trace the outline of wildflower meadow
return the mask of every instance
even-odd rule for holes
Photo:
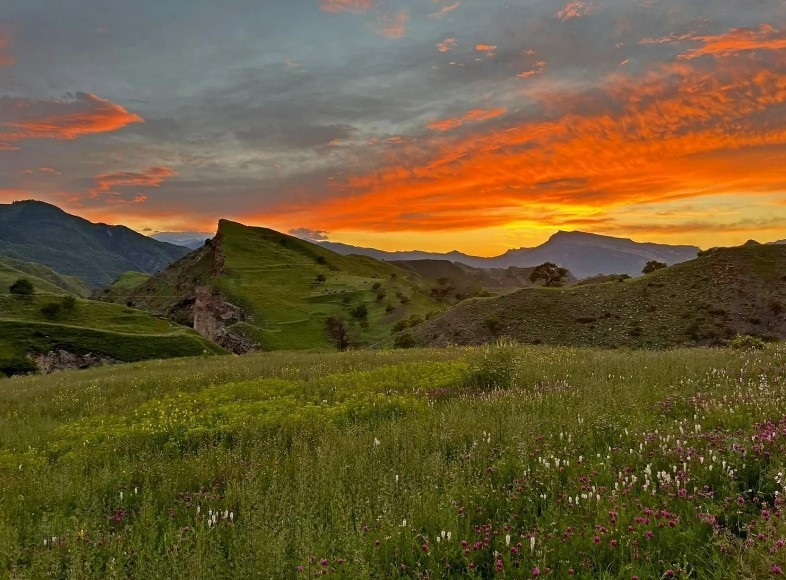
[[[655,352],[529,347],[503,342],[486,348],[352,352],[340,354],[272,354],[154,362],[0,381],[0,576],[8,578],[510,578],[763,578],[782,575],[786,565],[786,524],[782,513],[786,479],[786,346],[772,345],[763,350],[699,349]]]

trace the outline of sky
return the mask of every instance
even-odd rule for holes
[[[213,231],[219,218],[381,249],[459,250],[480,255],[497,255],[509,248],[539,244],[558,230],[580,230],[647,241],[715,246],[786,238],[786,0],[166,0],[3,0],[0,10],[0,203],[38,198],[95,221],[126,224],[140,231]]]

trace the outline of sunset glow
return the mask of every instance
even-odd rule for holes
[[[524,0],[497,4],[478,0],[317,0],[224,6],[200,0],[168,8],[143,0],[95,13],[87,0],[35,9],[25,0],[11,0],[0,16],[0,202],[34,198],[47,201],[90,219],[126,224],[139,230],[212,231],[219,217],[282,229],[305,228],[326,231],[332,240],[387,249],[459,250],[487,256],[542,242],[557,230],[579,230],[649,241],[706,246],[786,239],[786,11],[781,0],[694,2],[688,0],[579,2]]]

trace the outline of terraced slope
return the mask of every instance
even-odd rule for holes
[[[245,352],[258,349],[269,350],[335,349],[338,342],[328,333],[327,322],[331,317],[340,319],[348,334],[349,342],[358,345],[372,345],[389,337],[392,326],[398,321],[414,315],[423,317],[445,306],[429,295],[420,277],[397,267],[365,256],[343,256],[315,244],[268,229],[251,227],[222,219],[215,239],[126,294],[114,295],[113,300],[134,305],[194,327],[205,336],[236,352]]]
[[[33,296],[21,297],[0,293],[0,375],[66,368],[76,368],[100,364],[216,354],[225,352],[192,330],[152,316],[145,312],[113,304],[79,299],[69,308],[63,307],[63,295],[39,293]],[[50,308],[57,303],[60,308]]]
[[[692,261],[677,265],[644,277],[627,281],[559,289],[531,288],[496,298],[468,300],[414,330],[416,341],[425,345],[480,344],[504,335],[526,343],[581,346],[626,347],[664,347],[676,345],[715,345],[739,333],[782,339],[786,337],[786,246],[752,246],[714,250]]]
[[[0,257],[0,292],[6,292],[10,285],[21,278],[29,280],[36,290],[56,294],[72,294],[77,296],[86,297],[90,295],[90,290],[84,282],[77,277],[61,275],[44,265],[20,261],[5,257]]]

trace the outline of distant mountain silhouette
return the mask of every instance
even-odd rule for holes
[[[472,256],[456,251],[443,254],[417,251],[403,252],[388,252],[331,242],[320,242],[322,246],[342,254],[357,254],[370,256],[382,260],[390,261],[431,259],[458,262],[478,268],[489,268],[532,267],[547,262],[553,262],[568,269],[578,278],[603,274],[626,274],[637,277],[647,262],[654,260],[670,265],[694,259],[700,250],[694,246],[675,246],[660,244],[635,242],[631,240],[581,232],[571,232],[559,231],[543,244],[533,248],[512,249],[500,256],[488,258]]]
[[[149,237],[159,241],[185,247],[191,249],[197,249],[203,245],[207,239],[214,237],[215,233],[199,232],[158,232]]]

